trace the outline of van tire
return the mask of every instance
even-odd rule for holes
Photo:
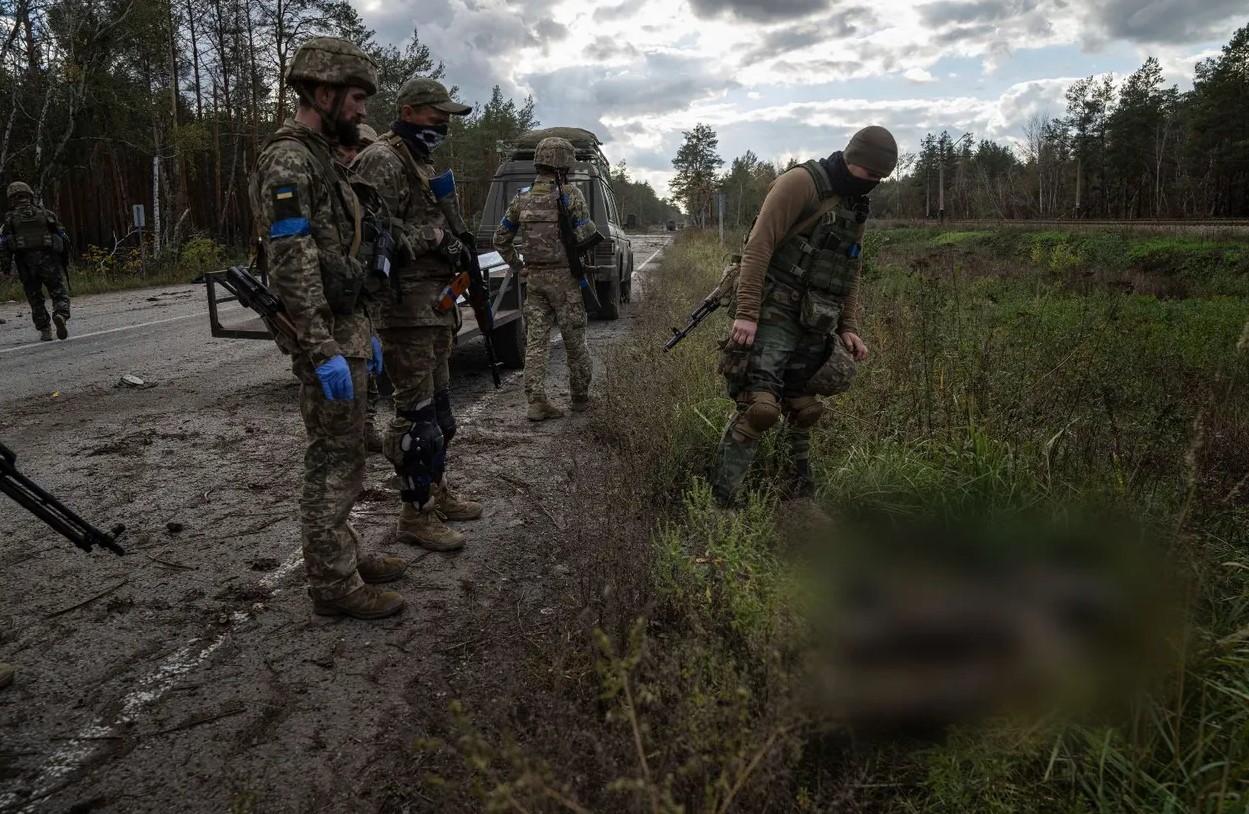
[[[598,313],[599,318],[610,321],[618,319],[620,315],[621,293],[621,282],[618,274],[610,282],[597,284],[597,293],[600,306]]]

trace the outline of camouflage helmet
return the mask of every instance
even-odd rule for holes
[[[542,140],[537,146],[534,153],[534,164],[565,170],[571,169],[575,160],[575,151],[573,145],[567,139],[556,137],[549,137]]]
[[[365,147],[377,141],[378,137],[377,131],[368,124],[362,123],[358,125],[358,143],[360,147]]]
[[[857,364],[843,342],[838,338],[833,341],[833,350],[828,359],[807,384],[807,390],[814,395],[827,396],[837,395],[848,391],[850,387],[857,370]]]
[[[19,195],[25,195],[33,198],[34,194],[32,189],[26,182],[18,181],[10,184],[7,189],[7,196],[10,200]]]
[[[298,48],[287,71],[286,80],[292,85],[300,82],[359,87],[371,95],[377,92],[377,64],[357,46],[348,40],[332,37],[314,37],[307,40]]]

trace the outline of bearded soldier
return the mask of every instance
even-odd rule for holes
[[[715,499],[723,506],[734,505],[763,433],[784,418],[794,469],[794,492],[808,497],[814,492],[809,463],[810,433],[822,414],[819,381],[846,377],[828,372],[868,358],[868,348],[860,336],[857,311],[862,239],[868,215],[867,194],[896,167],[897,145],[891,133],[874,125],[855,133],[845,150],[801,165],[781,175],[769,190],[743,250],[731,332],[724,345],[721,368],[736,406],[719,445],[712,486]]]
[[[434,551],[451,551],[463,548],[465,535],[445,525],[444,520],[474,520],[482,515],[482,504],[456,494],[446,479],[447,449],[457,430],[450,399],[449,359],[457,326],[458,308],[438,313],[433,304],[458,270],[468,267],[470,249],[458,239],[431,183],[436,177],[431,153],[447,138],[451,116],[468,114],[472,108],[453,101],[445,87],[436,80],[414,77],[403,84],[397,98],[398,118],[389,130],[359,155],[353,167],[360,178],[375,188],[400,238],[401,247],[392,273],[398,281],[392,297],[379,307],[378,322],[394,392],[395,415],[383,440],[383,451],[399,475],[402,502],[398,523],[399,540]]]
[[[524,313],[528,331],[524,378],[529,420],[536,421],[562,417],[564,412],[550,403],[545,390],[552,327],[560,328],[567,354],[572,410],[581,412],[588,407],[592,367],[586,339],[587,316],[578,280],[572,276],[567,251],[560,232],[560,206],[564,207],[572,221],[576,246],[584,245],[598,232],[580,189],[567,183],[567,175],[575,160],[574,147],[567,139],[552,137],[541,140],[533,154],[537,176],[533,185],[515,196],[493,237],[494,247],[513,268],[519,268],[528,285]],[[559,195],[558,187],[563,188],[563,200]]]
[[[401,578],[406,563],[398,558],[360,555],[358,535],[348,522],[351,509],[364,486],[366,372],[381,372],[381,351],[362,298],[366,275],[357,255],[361,241],[361,205],[334,153],[338,144],[354,144],[367,97],[376,92],[376,66],[356,45],[337,38],[320,37],[307,40],[294,55],[286,80],[299,96],[298,111],[268,141],[259,156],[250,192],[273,289],[294,325],[296,337],[279,336],[279,347],[292,356],[294,372],[301,382],[300,405],[308,439],[300,504],[304,561],[316,613],[374,620],[400,612],[405,602],[399,594],[375,586]]]
[[[53,340],[51,325],[55,324],[57,337],[63,340],[68,337],[67,322],[70,317],[70,300],[64,272],[69,250],[69,240],[55,214],[35,204],[33,189],[20,180],[9,185],[7,193],[11,209],[6,215],[0,230],[0,272],[8,273],[12,262],[16,262],[19,277],[31,308],[32,319],[42,341]],[[44,287],[52,299],[53,313],[49,318],[44,299]]]

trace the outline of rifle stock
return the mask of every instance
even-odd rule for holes
[[[9,496],[53,529],[67,538],[77,547],[90,553],[96,545],[119,555],[126,553],[116,541],[125,531],[124,525],[117,525],[109,532],[103,532],[84,520],[61,502],[18,471],[16,467],[16,454],[0,442],[0,491]]]

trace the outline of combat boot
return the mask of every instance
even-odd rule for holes
[[[383,437],[370,420],[366,430],[366,449],[369,454],[379,454],[383,452]]]
[[[553,405],[544,398],[529,402],[527,417],[530,421],[542,421],[550,419],[563,418],[564,412]]]
[[[6,688],[12,684],[14,680],[16,671],[12,665],[0,662],[0,689]]]
[[[358,619],[381,619],[398,613],[405,607],[405,601],[399,593],[384,590],[372,585],[365,585],[346,596],[330,600],[314,600],[314,613],[324,616],[346,616]]]
[[[445,481],[442,485],[436,486],[436,501],[435,508],[446,520],[457,521],[467,521],[479,519],[483,513],[483,507],[481,503],[464,497],[453,491]]]
[[[51,327],[45,327],[40,330],[40,341],[52,341],[53,337]]]
[[[66,323],[69,318],[62,314],[53,313],[52,319],[55,325],[57,338],[63,340],[68,339],[68,332]]]
[[[446,552],[462,549],[464,545],[464,535],[447,527],[437,511],[422,512],[409,503],[404,503],[398,520],[398,539],[406,544],[416,545],[431,551]]]
[[[371,585],[388,583],[400,580],[409,565],[404,558],[379,554],[374,554],[358,558],[357,570],[364,582]]]
[[[592,403],[591,399],[588,395],[582,396],[578,396],[574,395],[571,400],[570,409],[575,412],[584,412],[590,409]]]

